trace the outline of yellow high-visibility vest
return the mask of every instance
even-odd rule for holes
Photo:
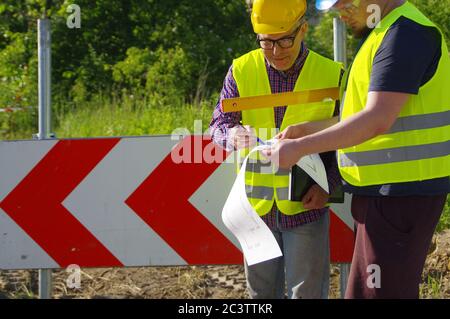
[[[450,126],[450,61],[446,42],[441,32],[442,42],[442,53],[436,73],[428,82],[421,87],[417,95],[412,95],[402,110],[396,121],[388,132],[355,146],[338,150],[338,162],[341,175],[350,185],[361,186],[376,185],[390,183],[417,181],[449,176],[450,172]],[[416,8],[407,2],[388,14],[371,33],[357,54],[348,77],[348,83],[344,97],[341,119],[344,120],[361,111],[366,105],[373,59],[390,26],[403,16],[425,26],[437,27]]]
[[[270,163],[256,155],[251,157],[245,173],[246,188],[250,203],[260,216],[267,214],[271,209],[275,201],[278,208],[283,214],[292,215],[306,211],[301,202],[288,201],[289,175],[289,170],[280,170],[275,173]],[[240,97],[254,96],[271,94],[271,89],[265,63],[265,59],[261,49],[256,49],[233,61],[233,75],[237,85]],[[302,70],[296,82],[294,91],[318,89],[337,87],[339,83],[342,65],[324,57],[310,50]],[[280,129],[282,130],[291,125],[307,121],[315,121],[330,118],[334,115],[335,101],[325,101],[318,103],[312,103],[301,105],[288,105]],[[242,119],[243,125],[250,125],[256,129],[257,136],[263,140],[271,139],[275,135],[276,131],[274,112],[273,108],[258,109],[242,111]],[[248,150],[242,150],[241,156],[248,154]]]

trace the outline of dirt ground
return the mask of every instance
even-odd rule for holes
[[[245,287],[245,281],[243,266],[234,265],[232,266],[202,266],[180,267],[150,267],[128,268],[100,268],[82,269],[81,276],[81,289],[68,288],[66,282],[68,275],[64,270],[53,271],[53,298],[60,298],[179,298],[183,299],[210,298],[230,298],[243,299],[248,297]],[[421,298],[450,298],[450,230],[447,230],[435,236],[426,262],[421,289]],[[0,299],[19,298],[37,298],[38,290],[38,274],[37,270],[23,271],[0,271]],[[339,268],[336,264],[331,266],[331,277],[330,298],[339,298]]]

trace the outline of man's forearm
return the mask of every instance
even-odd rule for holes
[[[301,154],[309,154],[345,148],[360,144],[379,135],[386,133],[394,123],[398,117],[402,109],[407,102],[411,95],[407,93],[395,92],[369,92],[368,96],[368,100],[364,109],[345,120],[320,132],[305,137],[298,140]]]
[[[378,121],[374,121],[372,112],[362,111],[344,121],[308,136],[297,139],[298,144],[301,149],[302,154],[308,154],[325,152],[338,149],[341,149],[360,144],[384,132],[384,129],[380,126]]]
[[[310,135],[326,129],[338,123],[339,119],[338,116],[336,116],[331,118],[323,120],[304,123],[305,127],[304,128],[304,134],[302,135]]]

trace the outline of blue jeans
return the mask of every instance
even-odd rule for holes
[[[329,249],[329,213],[325,213],[319,221],[302,225],[295,228],[283,230],[277,229],[272,231],[283,253],[282,257],[277,258],[251,266],[244,261],[248,292],[251,298],[258,299],[281,299],[285,298],[285,290],[287,285],[287,293],[289,299],[298,299],[302,298],[307,299],[328,299],[329,285],[330,264]]]

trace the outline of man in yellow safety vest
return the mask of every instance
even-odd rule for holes
[[[356,242],[346,295],[347,298],[418,298],[421,276],[429,245],[443,209],[449,189],[450,159],[450,61],[445,39],[438,27],[409,2],[402,0],[319,0],[315,3],[318,9],[336,9],[355,35],[364,38],[362,44],[342,82],[342,108],[339,122],[329,126],[330,121],[291,126],[278,135],[280,142],[262,154],[278,162],[280,167],[290,167],[304,155],[337,149],[339,170],[347,191],[353,194],[352,209],[356,230]]]
[[[243,156],[256,142],[256,137],[265,140],[272,138],[279,130],[304,121],[332,120],[339,109],[334,101],[327,101],[298,106],[294,105],[282,105],[278,107],[229,113],[224,113],[221,108],[222,99],[304,90],[338,87],[343,69],[341,65],[318,54],[307,48],[303,40],[308,27],[304,17],[306,10],[306,0],[256,0],[253,4],[251,19],[259,48],[234,60],[225,79],[223,88],[210,125],[211,133],[214,141],[228,150],[240,150]],[[299,203],[288,199],[289,177],[288,170],[273,171],[269,164],[256,157],[247,167],[245,177],[247,195],[252,206],[270,228],[283,251],[284,256],[249,267],[245,262],[245,268],[248,290],[252,298],[284,298],[286,280],[288,298],[327,298],[329,287],[329,250],[328,235],[329,219],[327,206],[328,194],[317,185],[311,186]],[[329,185],[331,192],[340,183],[334,153],[323,155],[329,179]]]

